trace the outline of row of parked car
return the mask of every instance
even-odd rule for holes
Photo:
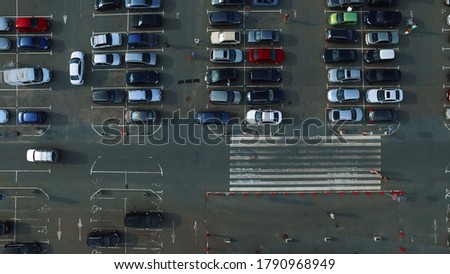
[[[363,15],[361,19],[367,28],[393,28],[399,25],[402,17],[401,12],[390,10],[372,10],[364,13],[351,11],[352,9],[363,7],[364,0],[327,0],[327,6],[333,9],[347,9],[347,11],[339,11],[331,13],[328,18],[328,23],[332,28],[325,30],[325,40],[332,43],[358,43],[361,36],[360,32],[352,28],[346,28],[355,26],[358,21],[358,14]],[[356,107],[350,108],[333,108],[328,111],[328,118],[330,122],[361,122],[365,119],[368,123],[398,121],[399,116],[397,110],[393,108],[381,109],[368,107],[364,112],[362,108]],[[334,84],[359,83],[363,81],[363,69],[355,67],[342,67],[328,68],[327,73],[328,82]],[[403,91],[398,88],[371,88],[366,91],[365,100],[370,104],[398,103],[403,100]],[[396,83],[401,80],[401,70],[394,68],[374,68],[365,70],[364,79],[370,84],[378,84],[382,85]],[[399,41],[399,35],[397,31],[383,30],[365,32],[364,39],[365,44],[370,47],[375,46],[380,47],[396,45]],[[325,48],[321,58],[327,64],[350,63],[355,62],[358,58],[358,49]],[[357,102],[361,100],[360,90],[356,88],[349,88],[341,87],[329,89],[327,93],[327,101],[335,104]],[[366,63],[370,64],[395,60],[395,49],[375,48],[364,51],[363,58]],[[391,1],[368,1],[369,6],[381,6],[386,7],[398,5],[398,1]]]
[[[48,31],[51,22],[47,19],[42,17],[20,17],[15,20],[15,25],[17,32],[22,33],[35,33],[44,32]],[[51,44],[49,39],[45,37],[38,37],[24,36],[20,35],[17,39],[16,43],[18,51],[41,50],[49,50]],[[11,28],[11,20],[5,17],[0,17],[0,32],[8,32]],[[0,51],[6,51],[11,49],[12,45],[11,41],[5,37],[0,37]]]

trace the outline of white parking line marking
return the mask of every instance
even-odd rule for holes
[[[137,15],[146,14],[156,14],[165,15],[165,12],[163,11],[159,11],[161,12],[136,12],[118,13],[95,13],[94,11],[93,15],[94,19],[96,17],[106,17],[123,16]]]

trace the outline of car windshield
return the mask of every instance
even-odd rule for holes
[[[383,101],[385,98],[385,91],[380,89],[381,90],[377,90],[377,98],[379,101]]]
[[[259,123],[262,121],[262,112],[260,111],[256,111],[255,116],[255,120],[258,124]]]
[[[337,22],[343,22],[344,20],[344,14],[342,13],[338,13],[336,17]]]
[[[37,68],[35,68],[34,71],[35,78],[34,81],[37,82],[41,82],[43,79],[43,73],[41,69]]]
[[[143,62],[148,63],[150,63],[150,54],[143,54],[142,57]]]
[[[340,101],[345,99],[345,95],[344,97],[345,91],[341,89],[338,89],[336,95],[337,99]]]
[[[345,70],[340,69],[338,70],[337,71],[337,79],[344,79],[345,77]]]
[[[106,57],[106,63],[111,64],[113,63],[113,55],[109,54],[107,54]]]

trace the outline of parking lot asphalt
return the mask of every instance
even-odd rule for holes
[[[125,82],[125,73],[143,68],[124,64],[116,68],[91,66],[92,53],[117,52],[124,56],[126,45],[116,49],[92,49],[89,40],[92,35],[109,32],[120,32],[126,43],[126,34],[137,31],[130,26],[131,17],[141,12],[121,10],[100,13],[93,10],[92,1],[7,1],[1,3],[2,15],[13,21],[20,16],[42,16],[51,20],[50,30],[42,34],[52,40],[52,51],[37,53],[17,53],[15,45],[10,51],[0,53],[2,69],[31,66],[52,68],[52,81],[48,84],[18,87],[1,84],[0,108],[10,110],[11,120],[0,128],[0,164],[0,219],[13,221],[13,233],[0,236],[0,246],[15,241],[37,241],[45,245],[47,253],[359,253],[400,253],[402,248],[410,253],[448,253],[450,187],[448,183],[449,161],[447,156],[449,129],[443,114],[448,103],[444,97],[448,85],[448,29],[445,19],[450,11],[441,1],[418,2],[402,1],[396,8],[403,14],[395,60],[387,64],[366,65],[361,56],[367,48],[362,41],[352,46],[327,43],[323,38],[330,12],[324,1],[284,1],[276,8],[230,8],[243,14],[242,25],[223,29],[240,31],[243,35],[248,29],[267,28],[281,30],[281,42],[273,47],[285,51],[285,62],[276,65],[252,64],[247,61],[235,66],[213,64],[209,60],[210,34],[214,29],[208,23],[208,14],[221,9],[212,7],[209,1],[186,1],[164,0],[161,10],[143,12],[163,15],[163,28],[144,31],[157,33],[161,41],[155,47],[145,51],[157,52],[158,62],[155,68],[161,75],[162,102],[156,104],[107,106],[93,104],[90,98],[91,91],[105,88],[130,89]],[[400,68],[403,80],[393,86],[405,90],[404,102],[392,105],[400,111],[400,123],[372,125],[364,122],[334,127],[326,119],[326,111],[339,105],[327,103],[326,91],[334,86],[327,82],[327,69],[342,66],[325,64],[319,59],[325,47],[352,48],[358,51],[358,60],[348,65],[366,70],[373,67]],[[239,126],[238,119],[233,126],[223,127],[192,125],[194,111],[216,110],[228,111],[234,119],[242,118],[251,107],[245,103],[233,106],[212,105],[207,102],[207,91],[216,88],[245,91],[255,86],[247,80],[248,71],[256,67],[272,67],[281,69],[282,81],[278,86],[284,90],[284,103],[269,107],[281,111],[287,120],[280,126],[264,127]],[[127,211],[163,211],[164,217],[163,228],[154,230],[138,230],[123,227],[123,217]],[[91,230],[120,230],[122,240],[118,247],[103,249],[90,249],[84,241]],[[145,127],[124,125],[124,112],[130,109],[153,109],[161,113],[161,124]],[[86,80],[83,86],[70,86],[68,71],[70,52],[81,49],[86,55]],[[239,79],[229,87],[208,85],[204,81],[205,70],[219,67],[236,67]],[[48,147],[59,149],[62,157],[57,164],[33,164],[25,161],[26,149]],[[48,121],[38,132],[34,126],[17,125],[16,113],[23,109],[42,110],[48,112]],[[418,29],[405,36],[405,21],[412,9]],[[365,4],[362,9],[355,9],[359,17],[356,29],[363,34],[367,32],[360,15],[371,9]],[[15,42],[17,34],[14,26],[9,32],[0,34]],[[346,106],[366,108],[375,107],[361,100]],[[371,168],[390,178],[386,183],[370,173]],[[355,86],[363,91],[374,86],[364,81]],[[244,42],[237,46],[247,54],[251,46]],[[326,212],[334,212],[337,219],[330,219]],[[284,13],[289,13],[289,19],[284,23]],[[201,39],[198,47],[193,38]]]

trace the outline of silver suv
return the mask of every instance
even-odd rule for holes
[[[133,103],[153,103],[160,102],[162,97],[161,95],[162,95],[161,89],[153,88],[149,89],[128,90],[128,102]]]

